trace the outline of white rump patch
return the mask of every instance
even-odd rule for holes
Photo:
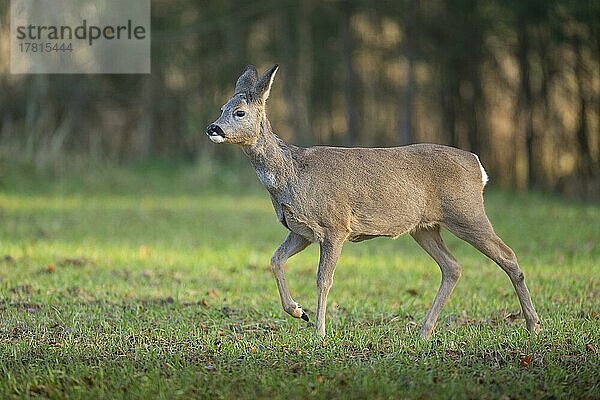
[[[210,140],[215,143],[221,143],[225,140],[223,136],[217,135],[209,135]]]
[[[485,170],[480,161],[479,157],[475,154],[473,152],[473,154],[477,160],[478,163],[480,168],[481,173],[481,177],[483,185],[485,186],[489,179],[487,174]]]

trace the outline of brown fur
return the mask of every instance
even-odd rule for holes
[[[442,284],[419,332],[422,337],[430,336],[442,308],[460,277],[460,267],[443,242],[439,232],[440,227],[445,227],[457,236],[470,243],[493,260],[509,275],[519,298],[529,330],[539,330],[539,321],[514,253],[496,235],[485,213],[483,204],[484,172],[476,156],[472,153],[442,145],[422,144],[391,148],[299,147],[285,143],[273,133],[266,115],[266,102],[278,66],[271,68],[259,79],[255,68],[249,65],[237,82],[234,97],[222,108],[223,113],[206,131],[213,141],[239,144],[250,159],[261,181],[269,191],[278,219],[291,231],[271,259],[271,267],[276,279],[283,307],[292,316],[308,319],[301,307],[291,299],[282,268],[287,259],[312,243],[319,243],[321,254],[317,275],[318,296],[316,329],[321,336],[325,336],[325,313],[327,296],[332,284],[335,266],[344,241],[360,241],[381,236],[395,237],[408,232],[438,264],[442,272]],[[246,113],[243,117],[236,116],[239,109]]]

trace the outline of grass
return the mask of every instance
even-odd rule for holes
[[[446,234],[448,244],[463,266],[463,275],[430,341],[416,339],[419,324],[436,292],[440,276],[437,266],[409,237],[375,240],[346,246],[339,262],[329,304],[326,342],[316,339],[311,326],[284,314],[267,262],[286,232],[276,221],[269,200],[248,169],[223,169],[205,165],[195,168],[104,170],[49,182],[24,176],[6,178],[0,192],[0,398],[255,398],[600,398],[600,205],[579,204],[536,194],[518,194],[489,190],[486,206],[497,231],[518,255],[544,328],[540,335],[530,338],[518,313],[518,302],[508,279],[500,269],[469,246]],[[314,245],[290,260],[287,277],[292,293],[314,320],[317,249]]]

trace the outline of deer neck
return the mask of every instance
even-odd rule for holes
[[[290,146],[273,133],[269,122],[266,117],[261,121],[259,138],[255,144],[243,148],[245,154],[249,157],[258,177],[261,182],[273,196],[280,197],[284,192],[288,191],[296,176],[296,170],[294,161],[291,152]]]

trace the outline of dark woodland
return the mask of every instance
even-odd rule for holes
[[[283,139],[300,145],[391,146],[420,142],[442,143],[477,152],[491,177],[491,184],[507,188],[540,190],[588,199],[600,199],[600,1],[432,0],[373,1],[359,0],[336,1],[292,0],[223,1],[157,0],[152,2],[152,73],[147,75],[11,75],[9,59],[0,59],[0,170],[22,165],[41,171],[60,170],[60,164],[74,158],[116,163],[172,159],[188,162],[211,157],[227,163],[241,157],[232,146],[215,146],[204,137],[205,125],[217,117],[221,104],[231,95],[236,78],[248,62],[264,70],[276,62],[281,66],[268,106],[274,131]],[[0,2],[0,45],[8,55],[9,1]]]

